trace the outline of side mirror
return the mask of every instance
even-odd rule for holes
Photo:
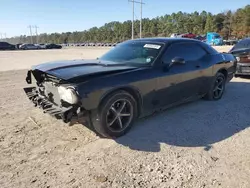
[[[172,59],[170,65],[170,67],[174,65],[184,65],[185,64],[185,60],[184,59],[179,57],[176,57]]]
[[[179,57],[176,57],[172,59],[170,63],[164,63],[163,69],[165,70],[163,71],[167,71],[174,65],[184,65],[185,64],[185,60],[184,59]]]

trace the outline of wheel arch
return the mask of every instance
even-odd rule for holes
[[[98,109],[100,107],[106,98],[115,93],[119,91],[124,91],[128,93],[133,96],[136,101],[138,113],[137,115],[140,116],[140,115],[142,111],[143,100],[141,94],[138,89],[132,86],[124,86],[122,87],[114,88],[110,90],[109,90],[103,94],[98,105]]]
[[[224,68],[222,68],[218,70],[217,73],[219,72],[223,74],[224,74],[226,81],[228,76],[228,71]]]

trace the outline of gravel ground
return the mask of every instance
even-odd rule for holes
[[[93,58],[103,53],[107,49],[74,49],[39,51],[0,52],[0,62],[1,66],[0,79],[0,125],[0,188],[10,187],[17,188],[37,187],[41,188],[84,187],[88,188],[101,187],[128,187],[185,188],[215,188],[219,187],[226,188],[250,188],[250,153],[248,149],[250,144],[250,123],[249,112],[250,78],[235,78],[228,84],[226,93],[220,101],[212,102],[201,100],[180,106],[138,121],[130,132],[125,136],[115,140],[101,139],[85,127],[79,124],[72,126],[68,126],[33,107],[21,89],[26,85],[24,81],[26,74],[26,70],[16,70],[27,68],[32,64],[39,63],[44,60],[71,59],[78,57]]]

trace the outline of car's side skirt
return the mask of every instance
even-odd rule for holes
[[[203,95],[198,95],[192,96],[190,97],[179,101],[166,106],[157,108],[149,113],[145,114],[140,114],[142,115],[138,118],[143,118],[153,115],[153,114],[161,112],[171,108],[179,106],[183,104],[191,102],[196,101],[204,97],[207,94],[201,94]]]

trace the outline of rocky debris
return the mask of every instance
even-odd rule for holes
[[[4,136],[1,136],[0,138],[0,142],[3,142],[4,140]]]
[[[24,159],[20,161],[20,164],[26,163],[27,161],[28,160]]]
[[[30,182],[33,183],[34,183],[38,180],[36,179],[34,179]]]
[[[76,179],[74,178],[70,180],[67,184],[72,184],[76,182]]]
[[[212,156],[211,155],[211,159],[215,162],[220,158]]]
[[[206,183],[204,183],[199,187],[201,188],[205,188],[206,187]]]
[[[100,176],[96,176],[95,179],[96,181],[102,183],[107,181],[109,179],[107,177],[103,175],[98,175]]]

